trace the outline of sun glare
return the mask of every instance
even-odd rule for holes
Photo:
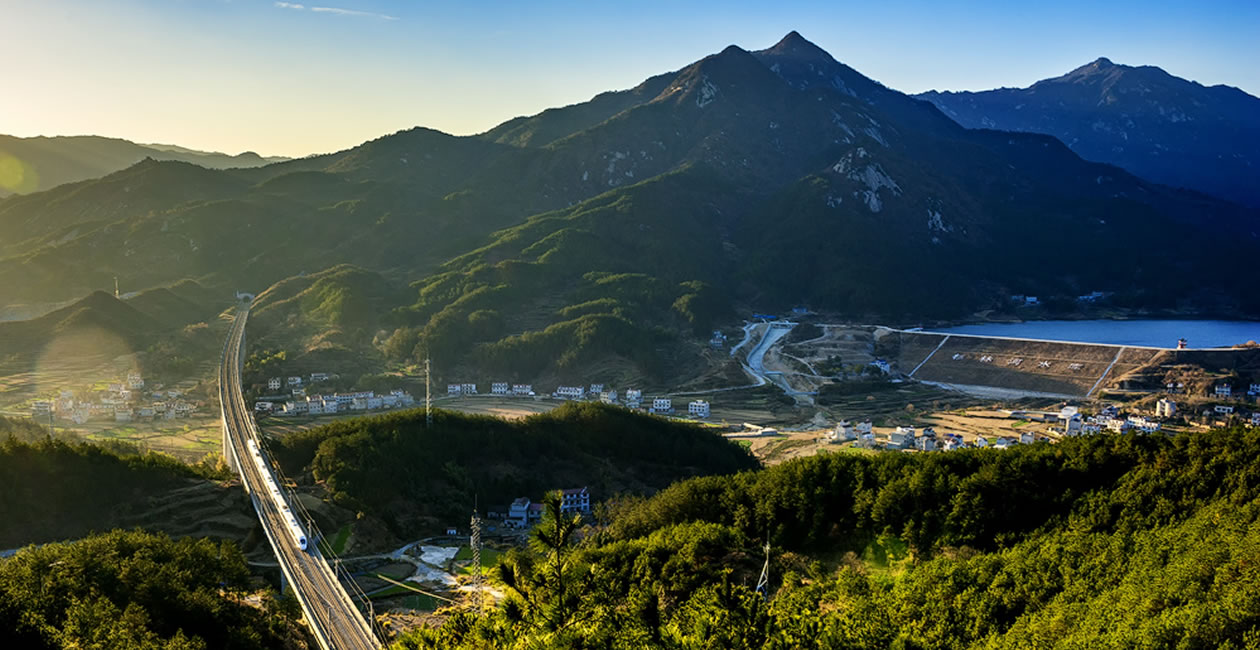
[[[5,152],[0,149],[0,189],[12,192],[24,193],[32,191],[38,187],[38,175],[32,166]]]

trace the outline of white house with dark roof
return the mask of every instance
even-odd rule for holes
[[[510,392],[510,386],[508,382],[492,382],[491,389],[491,393],[494,395],[508,395]]]
[[[561,490],[561,502],[560,511],[562,514],[575,513],[589,513],[591,508],[589,490],[585,487]]]
[[[672,400],[668,398],[654,398],[651,410],[654,413],[670,413],[673,411]]]
[[[690,401],[688,405],[688,412],[690,416],[697,418],[708,418],[710,415],[710,406],[709,402],[701,400]]]

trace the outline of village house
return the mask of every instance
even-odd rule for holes
[[[492,382],[491,389],[491,393],[494,395],[508,395],[510,392],[510,386],[508,382]]]
[[[561,514],[578,513],[586,514],[590,512],[590,496],[587,487],[566,489],[561,491],[561,503],[560,510]]]
[[[1103,424],[1108,431],[1115,433],[1126,433],[1132,426],[1128,420],[1116,417],[1106,419]]]
[[[712,348],[721,349],[726,345],[726,336],[719,330],[714,330],[709,343]]]
[[[155,416],[155,409],[150,406],[148,407],[141,407],[137,412],[138,417],[147,420],[152,420]]]
[[[529,497],[521,497],[516,499],[510,504],[505,521],[518,527],[523,528],[527,526],[529,522],[529,510],[531,503]]]
[[[461,394],[462,390],[461,384],[448,384],[448,395],[453,396],[457,396]]]
[[[331,376],[327,373],[321,372],[317,372],[315,373],[311,373],[308,380],[312,383],[316,383],[325,382],[329,380]]]
[[[901,449],[907,449],[914,446],[916,436],[916,432],[914,426],[898,426],[889,436],[889,446]]]
[[[1254,412],[1251,415],[1249,424],[1253,427],[1260,427],[1260,411]]]
[[[514,384],[512,387],[512,394],[518,396],[530,396],[535,395],[531,384]]]
[[[857,439],[857,434],[856,429],[847,421],[842,420],[835,425],[831,437],[832,441],[837,443]]]
[[[605,385],[601,383],[592,383],[589,387],[588,394],[593,395],[598,395],[605,391]]]
[[[652,403],[651,412],[656,413],[673,413],[672,400],[668,398],[654,398]]]
[[[1260,384],[1252,383],[1249,387],[1248,391],[1248,395],[1252,396],[1256,396],[1260,395]]]
[[[122,408],[116,408],[114,414],[114,418],[116,422],[128,422],[132,421],[134,414],[133,409],[124,407]]]
[[[282,382],[281,378],[277,377],[273,377],[268,380],[268,390],[273,391],[280,390],[282,386]]]
[[[600,402],[607,404],[616,404],[618,399],[618,392],[615,390],[605,390],[599,394]]]
[[[1216,385],[1214,393],[1217,398],[1228,398],[1232,396],[1232,385],[1227,384]]]
[[[259,401],[255,403],[254,408],[255,412],[262,413],[271,413],[274,409],[274,403],[269,401]]]
[[[1033,433],[1029,432],[1022,432],[1019,437],[1019,442],[1022,444],[1030,444],[1035,441],[1035,437]]]
[[[1157,402],[1155,412],[1156,417],[1165,419],[1174,417],[1177,409],[1175,401],[1166,398],[1162,398]]]
[[[878,359],[868,364],[874,367],[882,373],[885,374],[891,374],[891,366],[889,362],[882,359]]]
[[[989,441],[985,437],[981,436],[977,436],[973,445],[977,448],[986,448],[990,446]]]
[[[135,371],[130,371],[127,376],[127,385],[132,390],[139,390],[143,389],[145,382],[140,373]]]
[[[708,418],[710,415],[710,406],[709,402],[701,400],[696,400],[688,403],[688,412],[690,416],[697,418]]]
[[[460,388],[462,394],[467,395],[474,395],[478,394],[477,387],[475,383],[461,383]]]
[[[642,392],[638,389],[627,389],[625,399],[626,406],[630,408],[638,408],[642,401]]]
[[[915,439],[914,444],[915,448],[921,451],[927,452],[930,451],[935,451],[937,447],[937,440],[935,437],[923,436]]]
[[[1159,431],[1161,427],[1160,423],[1154,421],[1142,416],[1130,416],[1127,420],[1131,426],[1139,430],[1144,433],[1153,433]]]
[[[302,378],[299,376],[291,376],[286,379],[286,385],[290,387],[298,387],[302,386],[303,382]]]
[[[1234,406],[1224,405],[1215,405],[1214,410],[1215,414],[1224,415],[1230,415],[1234,414],[1235,410]]]
[[[860,436],[874,433],[873,432],[873,424],[869,419],[855,425],[856,434]]]
[[[560,386],[554,391],[553,396],[558,399],[575,400],[579,400],[585,398],[585,388],[578,386]]]
[[[31,411],[33,417],[47,417],[52,412],[53,404],[50,400],[35,400],[32,404]]]

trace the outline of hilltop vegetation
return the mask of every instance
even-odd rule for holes
[[[515,421],[437,410],[431,430],[421,410],[340,421],[273,442],[273,452],[289,476],[309,472],[325,484],[336,502],[380,516],[402,537],[408,538],[466,519],[476,498],[482,505],[505,504],[522,495],[537,499],[547,490],[588,486],[598,500],[622,493],[649,494],[680,479],[698,475],[732,472],[757,467],[757,462],[741,448],[701,427],[638,414],[619,408],[587,403],[571,403],[547,413]]]
[[[164,535],[117,531],[73,542],[26,548],[10,559],[0,561],[0,645],[11,649],[108,648],[190,650],[213,648],[301,649],[314,646],[298,621],[300,615],[295,601],[265,594],[260,608],[242,601],[250,590],[250,572],[238,547],[226,542],[217,544],[205,539],[172,540]]]
[[[509,556],[497,569],[509,598],[488,618],[456,613],[438,629],[415,631],[395,645],[400,648],[536,647],[781,648],[1252,647],[1260,641],[1260,484],[1260,431],[1236,429],[1169,437],[1097,436],[1014,448],[939,454],[834,455],[794,460],[759,472],[687,480],[649,499],[626,504],[582,543],[572,539],[576,524],[550,513],[534,535],[530,550]],[[765,598],[753,591],[763,542],[772,542],[771,581]]]
[[[164,454],[142,453],[126,444],[103,445],[47,440],[47,429],[0,417],[0,521],[6,522],[0,529],[0,548],[78,537],[91,531],[107,529],[117,525],[121,514],[150,496],[185,485],[192,479],[222,477],[218,469],[208,464],[188,465]],[[30,440],[23,443],[17,436]]]

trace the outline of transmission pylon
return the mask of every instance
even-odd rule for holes
[[[425,364],[425,406],[426,428],[431,428],[433,419],[432,412],[431,383],[431,368],[430,359],[426,357]]]
[[[470,525],[471,536],[470,543],[472,551],[473,573],[473,605],[475,610],[479,612],[483,610],[483,586],[481,558],[481,521],[475,508],[472,515]]]
[[[769,577],[770,549],[769,540],[764,546],[765,556],[765,561],[755,591],[763,596],[763,598],[767,598],[767,592]]]

